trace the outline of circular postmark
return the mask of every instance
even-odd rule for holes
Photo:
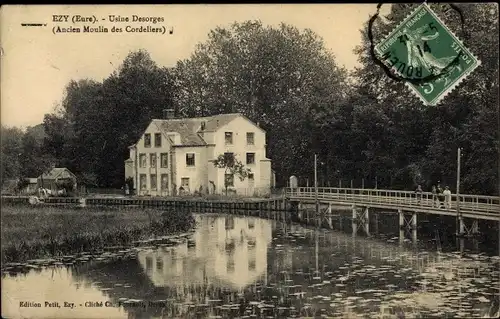
[[[422,68],[414,67],[409,65],[405,68],[398,68],[398,74],[392,71],[383,61],[388,61],[393,67],[399,60],[396,53],[390,50],[382,54],[377,54],[375,48],[376,46],[373,39],[373,25],[379,16],[381,7],[384,3],[378,3],[376,13],[372,16],[368,22],[368,38],[370,42],[370,54],[375,64],[382,68],[382,69],[388,77],[396,81],[405,81],[417,86],[425,84],[429,82],[434,81],[446,76],[447,74],[460,64],[460,60],[464,53],[460,49],[451,60],[441,67],[435,67],[430,64],[429,71],[429,75],[423,76]],[[418,32],[412,32],[407,28],[403,28],[395,40],[405,46],[414,51],[417,56],[421,58],[431,54],[431,49],[422,33],[429,31],[437,31],[436,26],[431,23],[427,25],[419,29]],[[462,34],[465,34],[464,29],[464,17],[460,8],[452,4],[448,4],[451,8],[459,14],[461,24]]]

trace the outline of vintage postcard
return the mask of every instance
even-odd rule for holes
[[[0,7],[1,209],[1,318],[497,318],[500,313],[500,143],[498,3],[472,3],[133,5],[8,5]]]

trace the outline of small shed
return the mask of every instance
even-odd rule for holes
[[[61,189],[64,184],[68,185],[72,185],[74,191],[77,189],[77,177],[69,169],[65,168],[52,168],[52,169],[44,173],[38,177],[38,186],[47,189],[53,190],[55,191]]]

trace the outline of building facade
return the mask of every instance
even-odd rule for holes
[[[229,190],[238,194],[252,195],[269,193],[274,179],[271,167],[271,160],[266,157],[266,135],[265,131],[240,113],[218,115],[209,117],[189,118],[176,118],[172,116],[173,112],[167,112],[166,119],[153,119],[136,144],[130,146],[130,158],[125,161],[125,178],[132,178],[134,187],[138,195],[161,196],[172,196],[182,193],[191,193],[199,192],[204,194],[223,193],[225,189],[224,179],[228,179]],[[243,163],[245,167],[250,169],[250,175],[242,181],[236,176],[226,175],[225,169],[214,167],[214,160],[220,155],[235,158]]]

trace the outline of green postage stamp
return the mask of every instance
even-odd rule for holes
[[[433,77],[428,81],[424,81],[420,83],[414,83],[417,81],[406,81],[407,86],[427,105],[436,105],[464,79],[469,74],[480,65],[480,62],[425,3],[420,6],[404,20],[382,41],[375,48],[376,53],[382,56],[381,60],[401,77],[411,80],[417,80]]]

